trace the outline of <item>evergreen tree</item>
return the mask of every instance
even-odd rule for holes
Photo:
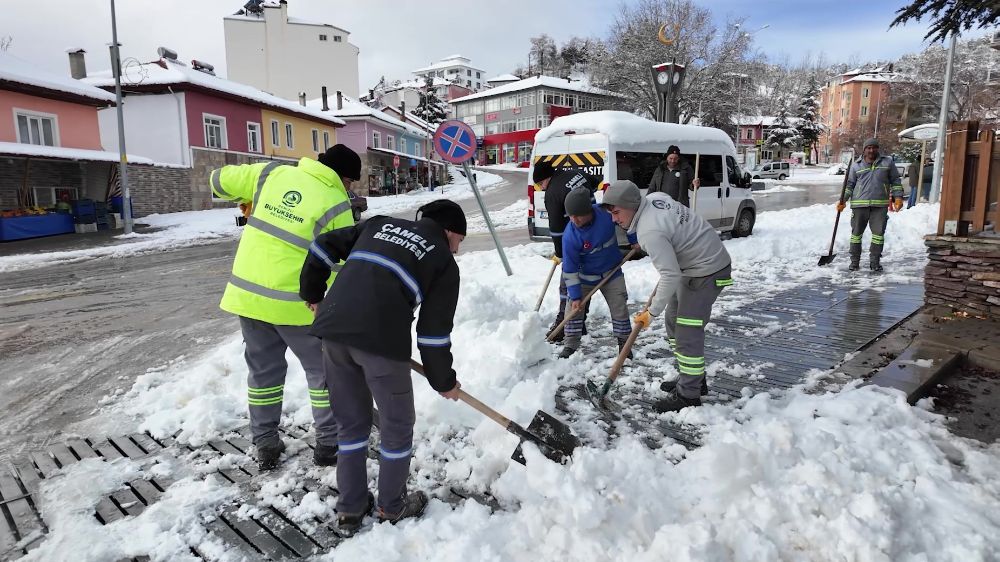
[[[435,92],[432,79],[429,75],[425,81],[425,85],[423,90],[420,94],[420,102],[417,107],[413,110],[414,115],[432,125],[436,125],[447,119],[447,104],[439,98]]]
[[[801,143],[802,138],[797,129],[789,123],[787,111],[783,108],[779,114],[778,119],[774,126],[770,130],[764,144],[771,147],[778,147],[782,149],[792,149]]]
[[[811,164],[813,154],[823,128],[819,122],[818,113],[819,106],[818,97],[820,92],[817,80],[813,76],[809,82],[804,96],[798,108],[798,116],[799,120],[796,129],[800,137],[806,157],[806,164]]]

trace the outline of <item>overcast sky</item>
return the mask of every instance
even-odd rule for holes
[[[529,38],[546,32],[559,43],[574,35],[603,37],[620,4],[613,1],[586,0],[477,2],[462,2],[431,0],[288,0],[290,16],[337,25],[351,32],[350,41],[360,48],[361,91],[365,91],[384,75],[388,80],[411,78],[410,72],[447,55],[461,53],[490,76],[508,72],[525,61]],[[757,47],[772,60],[796,62],[824,51],[829,62],[883,60],[925,48],[926,22],[887,31],[895,10],[909,0],[694,0],[710,9],[721,22],[728,16],[748,18],[747,29],[769,26],[755,34]],[[52,71],[68,74],[67,47],[87,48],[89,70],[101,70],[109,68],[107,44],[111,42],[110,0],[4,0],[0,36],[14,37],[10,53]],[[198,59],[215,64],[218,73],[225,76],[225,51],[222,18],[237,11],[245,0],[117,0],[118,24],[124,57],[152,60],[158,46],[167,46],[178,52],[182,60]]]

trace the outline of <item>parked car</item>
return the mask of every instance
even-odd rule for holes
[[[752,179],[774,179],[783,180],[790,176],[790,165],[786,162],[770,162],[759,164],[753,168],[750,172]]]
[[[368,210],[367,198],[357,194],[352,190],[347,190],[351,204],[353,217],[355,222],[359,222],[362,214],[364,212]]]

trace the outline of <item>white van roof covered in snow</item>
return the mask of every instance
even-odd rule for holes
[[[597,133],[606,135],[613,144],[621,146],[648,144],[699,144],[707,142],[716,143],[721,142],[735,149],[729,136],[721,130],[707,127],[656,122],[626,112],[616,111],[598,111],[580,113],[559,117],[546,127],[536,133],[535,142],[540,143],[569,131],[579,135]]]

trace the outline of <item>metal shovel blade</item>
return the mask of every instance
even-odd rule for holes
[[[563,463],[571,457],[575,449],[579,444],[578,438],[574,436],[567,425],[549,414],[538,410],[522,436],[522,439],[511,456],[513,460],[522,464],[526,463],[522,450],[522,445],[525,440],[529,440],[537,445],[542,453],[551,460],[558,463]]]
[[[607,398],[607,393],[603,388],[599,387],[591,381],[586,382],[586,390],[589,400],[598,408],[605,411],[610,410],[610,404]]]
[[[833,253],[827,255],[821,256],[818,263],[818,266],[824,266],[829,264],[833,262],[837,254]]]

